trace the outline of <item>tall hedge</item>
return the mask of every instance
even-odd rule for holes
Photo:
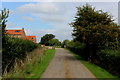
[[[97,50],[96,55],[97,53],[97,58],[93,60],[95,61],[91,62],[105,69],[109,72],[112,73],[112,74],[120,77],[120,64],[119,66],[120,62],[120,50],[114,50],[107,48],[105,49]],[[73,42],[75,41],[69,41],[69,42],[66,46],[67,48],[76,54],[80,55],[81,56],[85,59],[86,59],[86,56],[89,56],[88,51],[86,47],[88,47],[83,43],[81,43],[77,41]]]
[[[79,55],[82,55],[84,52],[84,50],[86,46],[84,43],[81,43],[77,41],[69,41],[67,45],[66,43],[66,48],[67,48],[72,51]]]
[[[120,77],[120,64],[119,66],[120,62],[120,51],[119,50],[115,50],[103,49],[105,50],[101,50],[97,52],[97,55],[100,57],[97,59],[98,63],[95,63],[102,67],[109,71],[111,73]]]
[[[3,70],[4,73],[5,67],[9,73],[10,69],[14,66],[15,59],[19,59],[23,60],[26,56],[28,51],[29,52],[33,50],[39,46],[38,44],[28,40],[24,40],[17,38],[13,38],[6,36],[5,37],[3,41],[3,45],[2,56],[2,64],[3,68],[2,66]]]

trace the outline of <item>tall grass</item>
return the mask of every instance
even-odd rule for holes
[[[23,61],[21,66],[19,66],[19,62],[21,61],[16,62],[15,66],[16,66],[14,70],[3,76],[5,78],[34,78],[39,79],[42,74],[45,70],[53,56],[55,51],[54,49],[39,48],[35,50],[34,51],[29,53],[27,56],[27,58]]]
[[[3,77],[8,78],[14,78],[14,76],[19,76],[19,77],[22,75],[17,73],[21,73],[19,72],[23,71],[24,68],[28,66],[27,65],[31,64],[32,62],[34,66],[35,60],[39,58],[39,56],[41,56],[45,49],[46,48],[38,48],[32,51],[33,52],[28,52],[27,56],[24,60],[16,59],[13,67],[14,67],[11,71],[5,74],[3,74]]]
[[[40,46],[38,44],[28,40],[23,40],[18,38],[14,38],[6,36],[5,36],[3,40],[3,44],[2,55],[2,66],[3,74],[7,73],[8,72],[13,69],[14,65],[15,64],[17,60],[21,61],[25,59],[27,57],[28,53],[29,52],[30,52],[36,48]]]

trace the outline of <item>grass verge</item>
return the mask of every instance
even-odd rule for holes
[[[95,74],[95,77],[100,79],[101,80],[100,78],[117,78],[119,77],[114,76],[104,69],[96,65],[85,60],[80,56],[68,50],[68,51],[76,57],[76,59],[80,60],[84,66],[85,65],[93,74],[94,76]]]
[[[6,76],[9,76],[6,78],[34,78],[39,79],[41,76],[43,72],[44,72],[52,58],[53,58],[55,51],[55,49],[49,49],[45,51],[41,56],[37,55],[33,55],[37,57],[33,59],[36,59],[34,60],[30,63],[29,64],[25,64],[25,65],[20,71],[12,73],[10,73]]]

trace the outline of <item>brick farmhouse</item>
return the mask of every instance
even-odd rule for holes
[[[27,36],[24,30],[24,28],[20,29],[18,29],[12,30],[8,29],[10,30],[5,30],[5,34],[9,35],[10,37],[14,37],[26,40],[30,40],[36,43],[36,36]]]

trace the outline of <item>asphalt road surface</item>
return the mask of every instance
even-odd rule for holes
[[[95,77],[84,65],[71,54],[66,50],[61,48],[56,48],[55,56],[54,57],[47,68],[43,74],[41,78],[95,78]]]

